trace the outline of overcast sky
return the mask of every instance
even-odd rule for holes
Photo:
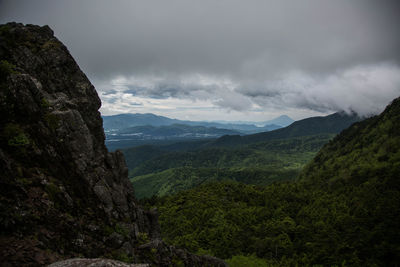
[[[295,119],[341,111],[354,111],[362,115],[378,114],[394,98],[400,96],[400,1],[372,0],[278,0],[274,1],[262,0],[231,1],[223,0],[139,0],[87,0],[83,1],[39,0],[0,0],[0,23],[12,21],[50,26],[60,40],[64,43],[96,88],[103,102],[101,112],[105,115],[124,113],[153,113],[181,119],[200,120],[238,120],[263,121],[285,113]]]

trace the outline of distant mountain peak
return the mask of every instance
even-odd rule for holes
[[[292,120],[288,115],[284,114],[285,115],[281,115],[278,117],[276,118],[280,118],[291,119]]]
[[[285,127],[289,125],[295,121],[287,115],[285,113],[284,115],[280,115],[280,116],[268,121],[263,122],[262,124],[265,125],[269,125],[273,124],[278,125],[282,127]]]

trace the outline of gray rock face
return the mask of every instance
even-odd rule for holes
[[[136,262],[147,262],[167,267],[174,260],[189,265],[201,265],[205,262],[218,266],[224,266],[223,262],[214,258],[200,257],[165,245],[160,239],[160,232],[156,212],[143,210],[136,203],[132,186],[127,177],[128,172],[122,152],[109,153],[104,144],[105,139],[99,110],[101,103],[95,89],[69,53],[66,47],[54,37],[52,30],[48,27],[12,23],[0,26],[0,127],[0,164],[2,171],[0,175],[0,229],[0,261],[11,266],[42,265],[58,259],[82,255],[88,257],[106,256]],[[144,241],[154,245],[156,239],[157,246],[142,247]],[[25,249],[21,244],[30,244]]]

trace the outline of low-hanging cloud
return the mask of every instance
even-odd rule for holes
[[[204,0],[195,2],[183,0],[160,1],[154,0],[115,0],[58,1],[48,0],[2,0],[0,4],[0,22],[17,21],[43,25],[47,23],[67,46],[82,68],[92,80],[100,94],[105,107],[116,112],[132,111],[132,107],[155,107],[155,103],[166,103],[179,105],[179,100],[188,100],[194,109],[200,102],[202,107],[244,112],[259,110],[307,109],[324,113],[342,110],[349,112],[354,111],[362,115],[376,114],[395,97],[399,96],[400,36],[398,29],[400,22],[400,3],[396,0],[353,0],[306,0],[302,1],[262,0]],[[140,105],[130,105],[129,101]]]
[[[381,63],[376,65],[360,65],[347,69],[338,71],[330,75],[320,76],[297,71],[288,73],[277,79],[267,80],[255,84],[254,81],[250,84],[225,78],[220,80],[214,77],[200,76],[196,78],[180,77],[175,77],[174,83],[164,78],[134,77],[127,78],[119,77],[106,87],[113,89],[103,92],[105,96],[118,92],[131,95],[135,97],[151,99],[165,99],[170,98],[185,99],[194,101],[199,100],[208,101],[214,105],[228,110],[243,111],[250,111],[255,108],[268,106],[276,109],[295,108],[303,108],[325,113],[336,111],[355,112],[362,116],[369,116],[379,113],[394,98],[400,96],[400,67],[391,63]]]
[[[246,90],[240,90],[243,94],[251,96],[252,100],[261,105],[282,105],[291,107],[306,108],[322,112],[337,111],[344,111],[348,113],[355,112],[362,116],[368,116],[378,114],[393,99],[400,96],[400,70],[399,66],[388,63],[383,63],[376,65],[360,65],[347,69],[322,77],[299,72],[294,72],[289,74],[280,80],[267,82],[270,86],[274,86],[270,95],[268,87],[258,93],[251,91],[247,94]]]

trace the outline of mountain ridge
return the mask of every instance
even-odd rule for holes
[[[275,118],[271,120],[265,121],[259,124],[267,125],[270,124],[274,124],[279,125],[283,127],[284,127],[288,126],[294,122],[296,121],[286,115],[280,115],[280,116]]]
[[[270,140],[311,135],[320,134],[336,134],[348,127],[355,122],[360,121],[362,118],[354,114],[350,115],[338,112],[325,116],[320,116],[307,118],[302,120],[296,121],[286,127],[271,131],[249,135],[241,136],[224,136],[214,141],[211,145],[214,146],[223,146],[242,145]]]
[[[283,127],[276,124],[268,124],[260,127],[250,124],[242,124],[210,122],[204,121],[183,121],[160,116],[150,113],[143,114],[138,113],[134,114],[122,114],[110,116],[103,116],[104,127],[106,136],[106,145],[110,150],[123,149],[143,145],[162,142],[163,140],[168,141],[174,140],[177,141],[186,141],[195,140],[203,138],[217,138],[226,135],[242,135],[274,130]]]
[[[304,159],[311,160],[313,155],[319,150],[311,149],[304,149],[304,144],[318,144],[318,149],[328,141],[331,137],[362,118],[355,115],[349,115],[342,113],[336,113],[326,116],[312,117],[295,122],[284,128],[268,132],[251,135],[244,135],[224,136],[213,140],[198,142],[191,146],[182,146],[181,150],[169,150],[167,146],[146,146],[123,150],[128,162],[129,176],[138,190],[140,197],[149,197],[153,194],[160,195],[178,191],[173,187],[189,189],[199,182],[217,180],[235,180],[249,183],[266,184],[275,181],[292,180],[296,178],[299,172],[299,168],[305,164]],[[279,146],[280,142],[284,144],[279,152],[274,152],[274,146]],[[238,161],[227,165],[225,158]],[[298,161],[292,159],[290,155],[297,155]],[[263,166],[253,165],[258,162],[264,162]],[[298,151],[301,146],[304,151]],[[175,145],[179,148],[179,142]],[[224,162],[223,166],[219,163]]]
[[[150,113],[125,113],[121,114],[106,116],[102,116],[106,132],[108,131],[119,130],[135,126],[164,126],[176,124],[182,124],[192,126],[196,126],[213,127],[223,129],[243,131],[243,133],[248,132],[257,131],[257,132],[274,129],[286,126],[285,124],[293,122],[293,120],[286,115],[283,115],[272,120],[261,123],[257,123],[253,122],[245,123],[225,121],[213,122],[215,121],[194,121],[173,119],[163,116]],[[262,126],[256,126],[256,124],[262,124]],[[280,123],[273,123],[278,122]]]

